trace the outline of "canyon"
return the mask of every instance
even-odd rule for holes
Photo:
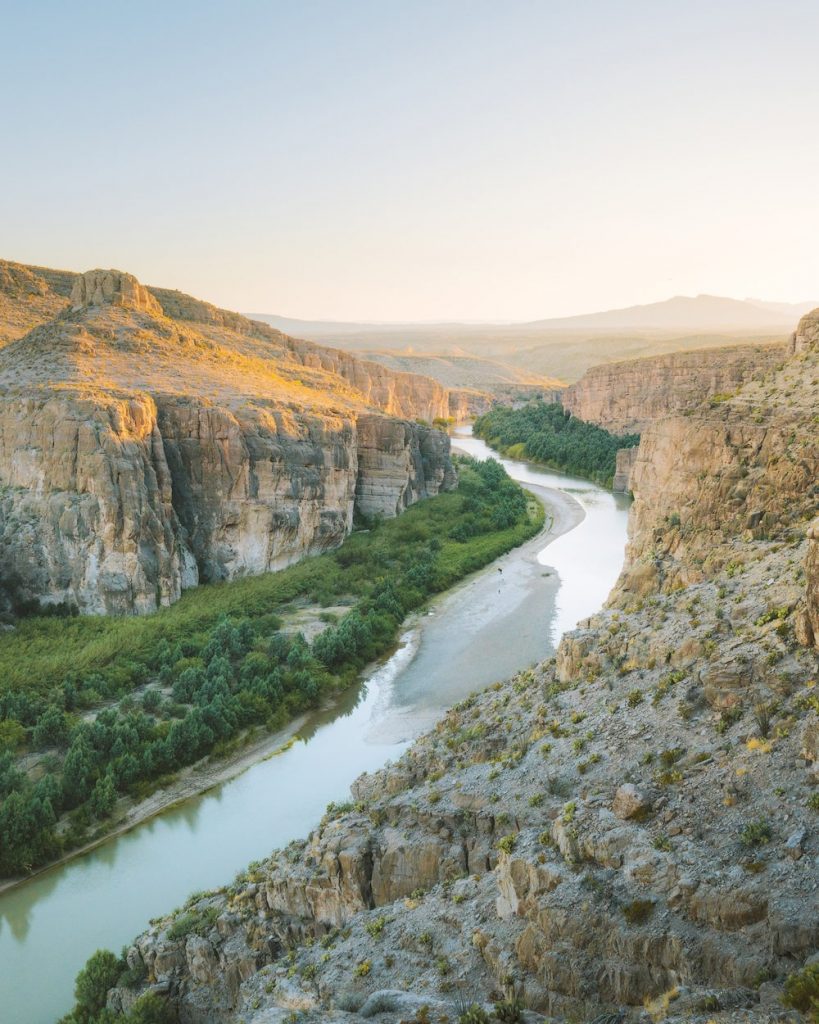
[[[581,379],[560,392],[559,400],[570,413],[580,419],[597,424],[616,434],[640,432],[652,421],[662,416],[694,407],[709,399],[720,399],[737,390],[750,378],[784,361],[787,345],[774,343],[762,345],[740,345],[691,351],[602,364],[587,370]]]
[[[197,584],[273,570],[340,544],[352,528],[354,517],[392,516],[419,499],[455,486],[448,437],[432,426],[433,421],[466,415],[468,397],[431,379],[398,372],[281,333],[177,292],[143,287],[131,274],[98,270],[79,275],[4,264],[0,268],[0,317],[5,345],[0,349],[0,553],[6,606],[56,605],[86,613],[122,614],[147,613],[178,600],[183,590]]]
[[[642,440],[630,473],[634,498],[626,563],[606,607],[564,636],[555,657],[460,703],[394,765],[356,780],[350,804],[331,808],[309,838],[271,854],[218,891],[194,894],[183,909],[154,922],[126,951],[131,980],[108,993],[111,1010],[126,1011],[148,990],[169,1001],[185,1024],[372,1018],[385,1021],[451,1019],[473,1003],[534,1019],[582,1019],[620,1008],[617,1019],[733,1022],[804,1021],[790,978],[815,964],[819,937],[819,705],[816,694],[819,593],[819,521],[816,517],[819,458],[819,310],[802,319],[786,350],[742,373],[733,392],[641,419]]]

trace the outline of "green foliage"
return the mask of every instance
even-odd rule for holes
[[[509,834],[502,837],[498,842],[498,849],[507,854],[511,854],[515,848],[517,840],[516,834]]]
[[[819,1024],[819,963],[814,963],[788,976],[785,982],[784,991],[784,1001],[785,1005],[808,1015],[808,1020]]]
[[[214,926],[218,913],[218,907],[207,907],[203,911],[192,910],[178,915],[167,929],[167,937],[172,940],[178,940],[193,935],[204,936]]]
[[[168,1002],[156,993],[148,992],[138,998],[124,1020],[128,1024],[174,1024],[177,1018],[175,1012]]]
[[[115,985],[123,968],[123,962],[108,950],[98,950],[90,957],[85,966],[78,974],[75,985],[75,1006],[72,1012],[77,1021],[92,1023],[105,1005],[108,990]]]
[[[524,1007],[521,999],[511,999],[498,1002],[494,1004],[493,1016],[502,1024],[518,1024],[523,1018],[523,1011]]]
[[[481,1007],[476,1004],[472,1004],[463,1011],[458,1018],[459,1024],[491,1024],[491,1020],[488,1013]]]
[[[740,840],[743,845],[753,847],[764,845],[770,842],[772,835],[772,830],[770,824],[762,818],[751,822],[744,827],[740,835]]]
[[[481,463],[459,459],[459,489],[415,505],[398,518],[374,524],[368,532],[354,532],[340,549],[299,563],[278,573],[190,589],[177,604],[149,616],[124,618],[35,616],[20,621],[15,630],[0,637],[0,876],[25,872],[84,840],[86,828],[112,814],[118,795],[145,796],[164,778],[258,729],[273,730],[354,683],[362,667],[391,648],[407,613],[534,534],[543,523],[543,512],[493,459]],[[281,613],[295,601],[317,604],[351,603],[350,610],[309,644],[302,635],[281,632]],[[59,768],[34,785],[16,768],[16,759],[29,738],[34,748],[64,750]],[[64,839],[57,839],[56,819],[71,812],[71,827]],[[86,708],[98,711],[92,721],[77,714]],[[145,688],[140,700],[131,695]]]
[[[506,406],[497,406],[476,420],[473,429],[475,435],[484,439],[500,451],[509,452],[514,445],[516,457],[525,457],[538,461],[562,471],[592,479],[606,486],[610,486],[615,472],[617,450],[639,445],[639,435],[615,436],[602,428],[572,417],[559,403],[548,403],[538,400],[517,409]]]

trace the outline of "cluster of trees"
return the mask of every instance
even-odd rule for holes
[[[71,1012],[62,1018],[59,1024],[173,1024],[178,1018],[171,1005],[163,998],[149,991],[137,999],[127,1014],[121,1014],[106,1008],[107,992],[116,985],[122,984],[129,973],[125,958],[116,956],[108,950],[99,950],[90,957],[85,966],[78,974],[75,985],[75,1004]]]
[[[168,630],[163,612],[137,623],[139,643],[121,653],[109,651],[98,639],[109,626],[106,620],[61,619],[64,628],[87,639],[77,655],[95,665],[95,672],[67,671],[47,688],[0,685],[0,877],[23,873],[78,845],[113,812],[120,795],[142,796],[159,781],[255,727],[272,730],[356,680],[360,668],[388,649],[407,614],[460,577],[523,540],[535,527],[528,521],[525,495],[495,460],[479,463],[463,461],[458,491],[417,505],[401,517],[350,537],[342,548],[275,575],[280,600],[272,610],[252,589],[243,614],[237,614],[233,596],[247,581],[213,586],[206,614],[188,615],[188,630]],[[349,611],[308,643],[303,635],[284,632],[276,612],[296,596],[331,605],[352,594],[358,598]],[[20,757],[27,751],[40,751],[45,772],[36,781],[19,768]],[[57,821],[67,814],[70,827],[58,836]],[[212,608],[221,601],[226,611],[213,621]],[[94,663],[87,650],[106,652]]]
[[[499,450],[517,457],[529,458],[565,472],[591,479],[605,486],[611,486],[615,471],[617,449],[639,445],[639,434],[616,436],[600,427],[572,417],[559,403],[547,403],[537,399],[518,409],[499,405],[476,420],[473,432]]]
[[[479,535],[510,528],[526,514],[526,493],[508,475],[499,462],[493,459],[488,460],[474,463],[472,468],[475,479],[463,483],[464,492],[463,515],[450,529],[449,535],[452,539],[462,542]]]

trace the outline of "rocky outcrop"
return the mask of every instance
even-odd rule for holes
[[[660,417],[694,408],[710,398],[718,400],[735,391],[747,381],[764,373],[782,361],[785,355],[785,345],[748,345],[714,349],[706,349],[594,366],[579,381],[565,389],[559,399],[566,409],[579,419],[597,424],[616,434],[643,431],[649,423]]]
[[[819,351],[819,308],[803,316],[789,342],[789,354],[794,355]]]
[[[347,381],[365,403],[396,417],[423,420],[430,424],[437,419],[464,419],[471,414],[472,395],[462,389],[445,387],[430,376],[387,369],[376,362],[308,341],[287,336],[265,324],[216,307],[178,292],[154,288],[150,292],[157,298],[165,314],[174,319],[236,333],[263,346],[258,351],[263,354],[265,344],[280,349],[286,357],[302,366],[334,375]]]
[[[40,600],[46,603],[67,603],[86,611],[108,613],[150,610],[179,598],[183,584],[197,582],[195,562],[181,540],[173,507],[171,478],[158,428],[155,403],[148,398],[116,399],[104,404],[78,396],[32,395],[2,402],[0,414],[0,557],[6,582],[13,581],[16,600]]]
[[[162,315],[162,309],[159,303],[149,291],[139,283],[133,275],[118,271],[96,269],[78,275],[73,285],[70,297],[71,308],[75,312],[85,307],[93,306],[116,305],[155,315]]]
[[[797,639],[807,646],[814,645],[819,648],[819,517],[812,522],[807,531],[808,542],[804,568],[806,581],[804,603],[799,610],[797,620]]]
[[[155,295],[130,275],[115,271],[91,271],[73,279],[70,310],[0,351],[0,554],[4,585],[15,603],[63,604],[87,613],[144,613],[177,600],[184,587],[273,570],[341,543],[352,527],[354,512],[394,516],[414,502],[455,485],[447,435],[413,420],[448,412],[448,395],[437,383],[359,364],[351,357],[289,339],[266,327],[259,335],[251,322],[201,305],[200,321],[170,321]]]
[[[631,489],[631,477],[632,471],[637,459],[638,451],[638,447],[634,446],[629,448],[619,449],[616,454],[616,461],[615,472],[612,484],[612,490],[619,492],[629,492]]]

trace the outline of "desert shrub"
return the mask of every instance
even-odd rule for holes
[[[810,1015],[809,1019],[816,1024],[819,1020],[819,963],[814,963],[788,976],[784,986],[784,1005]]]
[[[770,824],[765,820],[760,818],[748,823],[743,829],[740,835],[740,842],[744,845],[750,847],[755,847],[768,844],[772,836],[772,830]]]

